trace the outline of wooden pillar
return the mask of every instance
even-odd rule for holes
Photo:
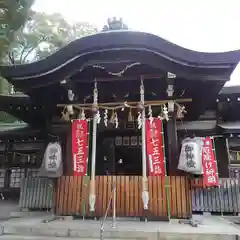
[[[178,152],[178,140],[177,136],[176,119],[176,113],[174,107],[174,102],[170,100],[168,103],[168,111],[169,119],[167,123],[167,138],[168,160],[167,158],[168,164],[168,175],[175,175],[181,171],[177,170],[179,150]],[[167,92],[168,98],[172,98],[174,93],[174,83],[176,76],[175,74],[169,73],[167,75]]]
[[[72,176],[73,176],[73,167],[72,150],[72,134],[71,123],[70,123],[67,129],[67,134],[65,136],[65,141],[63,141],[63,145],[65,146],[65,153],[63,152],[64,156],[65,154],[65,159],[63,159],[63,175]]]
[[[168,160],[167,158],[168,164],[168,175],[182,175],[181,172],[182,171],[177,170],[178,161],[179,155],[178,142],[177,135],[176,120],[176,116],[175,112],[171,112],[173,113],[169,113],[169,120],[167,123],[167,140],[168,148],[167,146],[168,152]]]
[[[215,149],[216,157],[218,168],[219,177],[222,178],[229,178],[229,169],[228,152],[228,147],[226,143],[226,139],[222,137],[219,137],[214,139],[215,145]]]

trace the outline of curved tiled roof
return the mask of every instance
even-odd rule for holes
[[[61,75],[67,75],[81,68],[86,62],[100,59],[103,60],[105,55],[111,60],[116,60],[116,58],[121,58],[120,60],[138,61],[152,65],[154,64],[167,69],[162,69],[171,72],[197,72],[201,75],[224,75],[228,78],[240,60],[240,50],[221,53],[210,53],[198,52],[183,48],[152,34],[140,32],[122,30],[120,31],[103,32],[76,40],[45,59],[30,64],[9,66],[0,66],[2,76],[13,81],[16,80],[22,80],[46,77],[46,76],[62,70]],[[124,59],[119,55],[119,51],[125,51]],[[142,52],[141,56],[137,53]],[[76,63],[73,68],[74,62]],[[51,75],[51,78],[55,76]]]

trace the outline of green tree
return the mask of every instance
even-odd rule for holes
[[[14,38],[15,32],[22,27],[27,20],[28,19],[28,15],[31,5],[33,4],[34,0],[1,0],[0,3],[0,27],[1,25],[0,32],[0,56],[1,60],[2,58],[6,53],[10,44]]]
[[[11,50],[8,55],[11,64],[21,64],[42,59],[50,55],[64,46],[70,42],[78,38],[92,34],[97,32],[97,28],[85,22],[79,22],[74,24],[70,24],[61,16],[63,15],[57,13],[48,15],[50,14],[35,12],[37,13],[32,13],[31,18],[26,24],[22,30],[18,35],[12,45]]]
[[[1,0],[0,3],[0,63],[6,62],[6,57],[5,57],[9,49],[9,47],[11,43],[14,39],[16,32],[18,32],[28,19],[29,15],[30,9],[34,1],[35,0]],[[0,77],[0,92],[3,93],[8,93],[9,91],[9,85],[6,80]]]
[[[5,64],[22,64],[31,62],[42,59],[50,55],[64,46],[70,42],[78,38],[92,34],[97,32],[97,28],[93,26],[86,22],[78,22],[73,24],[69,24],[63,17],[62,15],[57,13],[53,14],[49,14],[38,12],[30,11],[29,18],[24,27],[21,28],[16,35],[15,40],[11,44],[8,53],[4,59]],[[14,92],[12,86],[4,79],[0,80],[1,88],[1,93],[9,94]]]

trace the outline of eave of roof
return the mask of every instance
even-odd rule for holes
[[[240,86],[238,85],[234,86],[229,86],[223,87],[219,93],[219,95],[225,95],[236,94],[240,94]]]
[[[176,45],[152,34],[132,31],[113,31],[100,33],[79,39],[69,44],[52,55],[40,61],[24,65],[4,66],[0,66],[1,75],[14,83],[18,80],[28,80],[47,77],[51,79],[59,77],[63,78],[74,72],[84,66],[87,62],[97,58],[104,53],[103,60],[108,53],[110,58],[114,58],[119,51],[126,51],[129,58],[126,60],[142,61],[152,65],[160,66],[171,72],[178,73],[185,72],[185,74],[189,73],[190,76],[196,72],[203,77],[212,75],[215,80],[219,80],[222,76],[223,80],[228,80],[232,72],[240,60],[240,50],[222,53],[206,53],[189,50]],[[139,56],[130,53],[142,52],[145,54],[151,54],[151,58],[138,55]],[[74,62],[76,63],[74,67]]]
[[[17,122],[15,123],[1,123],[0,126],[0,133],[5,132],[14,131],[22,129],[27,129],[29,127],[28,124],[24,123]]]
[[[218,131],[222,134],[240,134],[240,121],[236,121],[234,122],[226,122],[218,124]]]

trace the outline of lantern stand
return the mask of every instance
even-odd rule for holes
[[[64,220],[64,217],[62,216],[55,215],[55,213],[54,213],[56,209],[56,202],[54,199],[52,207],[51,212],[52,213],[50,217],[42,220],[41,222],[43,223],[47,223],[57,220]],[[53,191],[56,195],[57,187],[57,178],[52,178],[52,182],[51,186],[53,189]],[[52,134],[48,133],[48,136],[52,136],[51,137],[56,139],[54,140],[60,142],[60,137],[58,136],[50,135]],[[45,150],[46,152],[46,147]]]
[[[189,202],[188,207],[189,205],[189,210],[190,214],[189,219],[183,219],[179,220],[179,223],[182,224],[188,224],[192,226],[193,227],[198,227],[199,222],[200,223],[199,221],[194,219],[193,217],[192,210],[192,189],[191,178],[192,180],[191,176],[188,176],[189,193]]]
[[[191,177],[193,176],[189,174],[187,175],[188,179],[189,193],[188,192],[189,196],[189,205],[188,203],[189,208],[189,212],[190,214],[189,219],[183,219],[179,220],[179,223],[182,224],[188,224],[192,226],[193,227],[198,227],[198,225],[200,222],[199,220],[195,220],[193,217],[192,210],[192,182],[191,180],[195,178]],[[191,137],[196,137],[194,136],[193,136]]]

